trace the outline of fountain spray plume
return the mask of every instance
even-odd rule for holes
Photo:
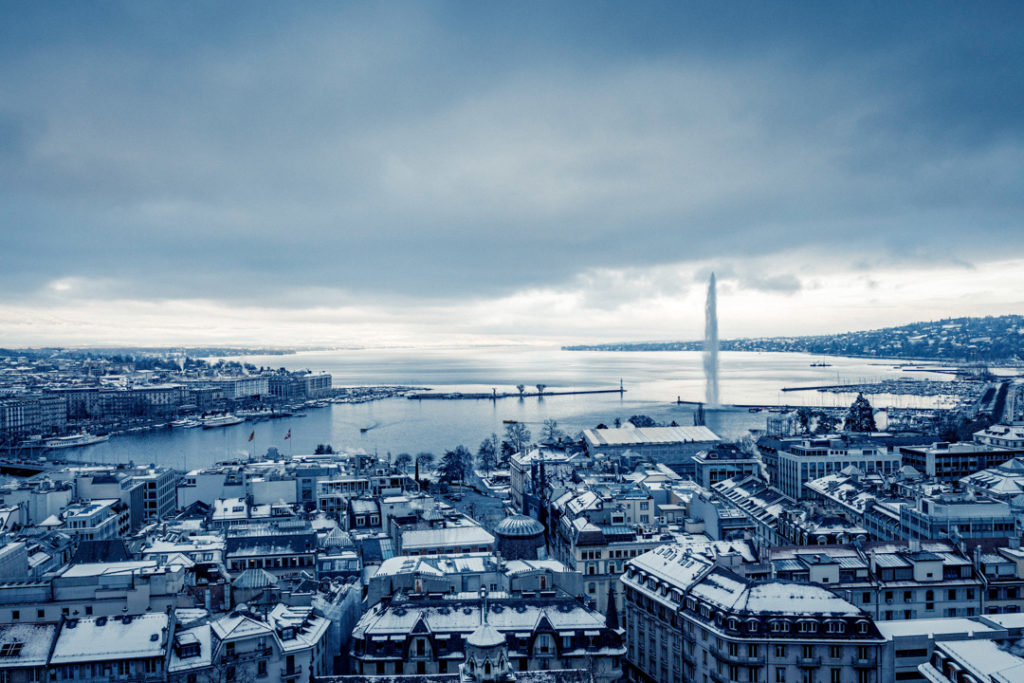
[[[706,383],[706,403],[711,407],[719,406],[719,390],[718,377],[719,363],[718,359],[719,345],[715,276],[713,272],[710,277],[707,293],[705,314],[706,318],[705,336],[703,352],[703,359]]]

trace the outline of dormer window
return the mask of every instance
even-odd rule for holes
[[[815,622],[808,620],[803,620],[799,622],[799,632],[804,633],[811,633],[816,632],[817,628],[817,624]]]
[[[777,633],[783,633],[789,631],[789,623],[785,621],[779,620],[773,620],[770,624],[771,631]]]
[[[859,634],[867,634],[869,630],[869,623],[866,621],[859,621],[857,624],[857,630]]]
[[[747,628],[749,632],[754,633],[759,632],[759,620],[752,618],[747,620]]]

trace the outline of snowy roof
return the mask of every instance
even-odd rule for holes
[[[583,436],[591,447],[611,446],[650,445],[658,445],[697,442],[717,442],[721,439],[713,432],[705,426],[649,427],[643,428],[638,428],[627,422],[624,426],[617,428],[584,430]]]
[[[855,616],[862,614],[860,609],[826,589],[813,585],[780,581],[753,582],[712,564],[711,560],[698,556],[677,545],[660,547],[633,559],[629,564],[683,590],[689,589],[689,594],[726,610],[750,612],[760,614],[803,615],[807,614]]]
[[[948,617],[944,618],[902,620],[880,621],[875,622],[883,636],[888,640],[898,637],[912,636],[927,637],[927,635],[963,634],[974,633],[977,638],[987,633],[998,634],[1001,630],[993,628],[982,621],[963,617]],[[986,620],[991,615],[985,615]]]
[[[50,661],[52,665],[99,661],[163,657],[166,651],[169,616],[163,613],[152,613],[134,616],[86,618],[66,621],[59,633]]]
[[[57,624],[8,624],[0,626],[0,670],[10,668],[45,666],[49,657],[50,649],[57,632]]]
[[[494,647],[505,643],[505,637],[488,624],[481,624],[467,637],[467,644],[473,646],[483,648]]]
[[[139,573],[148,570],[156,570],[158,565],[155,560],[132,561],[97,563],[81,563],[68,566],[60,575],[61,578],[78,578],[94,576],[113,575]]]
[[[571,571],[568,567],[558,560],[552,560],[510,560],[505,563],[505,569],[507,574],[517,574],[543,570],[555,572],[566,572]]]
[[[291,651],[309,648],[320,640],[330,624],[329,620],[316,614],[309,606],[290,606],[278,603],[267,616],[268,620],[275,628],[280,630],[289,628],[293,629],[293,638],[278,637],[282,650],[286,653]]]
[[[408,634],[421,618],[431,633],[460,633],[468,635],[480,625],[480,600],[466,600],[393,602],[386,607],[379,607],[364,614],[355,627],[354,636],[363,638]],[[592,630],[606,629],[604,615],[590,609],[574,599],[538,599],[513,598],[489,600],[487,623],[500,633],[532,632],[542,619],[547,619],[555,630],[585,629]]]
[[[260,568],[251,568],[245,570],[231,582],[233,587],[237,589],[247,589],[264,588],[277,585],[277,577],[264,569]]]
[[[214,634],[221,640],[246,638],[258,635],[268,635],[274,633],[274,629],[269,625],[240,612],[233,612],[216,620],[211,624]]]
[[[403,532],[401,546],[403,550],[419,549],[444,548],[471,545],[484,545],[493,544],[495,539],[492,535],[479,526],[459,526],[455,527],[428,529],[416,529]]]
[[[195,656],[182,658],[178,656],[178,649],[172,646],[168,669],[169,674],[210,666],[212,659],[212,630],[210,624],[203,624],[192,628],[178,631],[175,637],[178,642],[188,642],[199,643],[199,654]]]
[[[946,641],[936,643],[936,648],[945,651],[978,680],[990,680],[990,677],[998,674],[1001,678],[991,680],[1019,681],[1024,680],[1024,659],[1003,649],[992,640],[978,640]]]
[[[480,573],[494,569],[494,558],[490,553],[467,553],[460,554],[417,556],[402,555],[386,559],[378,568],[374,576],[388,576],[417,573],[441,576],[449,574],[472,573]]]

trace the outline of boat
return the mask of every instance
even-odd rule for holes
[[[822,362],[816,362],[810,364],[810,367],[830,367],[833,365],[828,363]]]
[[[245,422],[242,418],[229,414],[228,414],[205,418],[202,421],[202,425],[204,429],[231,426]]]
[[[87,432],[82,432],[77,434],[49,439],[45,441],[44,447],[48,449],[62,449],[67,448],[82,447],[91,445],[109,440],[109,435],[94,435]]]
[[[190,419],[183,419],[170,422],[169,425],[172,428],[192,428],[202,426],[202,423],[196,420]]]

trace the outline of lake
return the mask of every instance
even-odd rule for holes
[[[504,431],[503,420],[525,421],[536,437],[545,419],[555,419],[569,433],[643,413],[663,423],[693,424],[693,407],[675,404],[676,399],[702,400],[704,393],[703,367],[700,352],[571,352],[552,347],[510,347],[367,349],[300,352],[290,355],[238,357],[234,360],[275,368],[323,370],[332,373],[335,386],[376,385],[405,385],[466,392],[514,391],[519,382],[534,390],[537,383],[547,384],[549,390],[617,388],[621,378],[627,393],[478,400],[413,400],[398,398],[357,405],[336,404],[307,412],[304,416],[216,429],[162,430],[113,437],[105,443],[61,453],[61,457],[92,462],[158,463],[187,470],[275,446],[283,453],[310,453],[321,443],[331,443],[336,450],[359,449],[382,455],[428,451],[437,454],[462,443],[474,451],[487,435]],[[726,404],[850,405],[853,395],[812,392],[781,393],[781,387],[877,381],[907,376],[896,367],[900,361],[812,356],[807,354],[724,352],[720,355],[720,394]],[[707,426],[725,438],[737,439],[752,428],[764,428],[766,415],[734,407],[707,411]],[[870,397],[876,407],[930,406],[929,399],[883,395]],[[913,373],[916,378],[949,378],[931,373]],[[814,362],[830,363],[830,367],[811,367]]]

